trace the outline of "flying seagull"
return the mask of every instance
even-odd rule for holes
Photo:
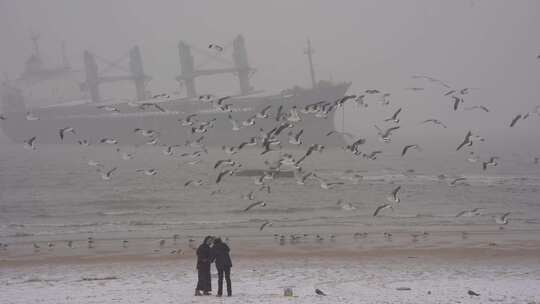
[[[472,137],[472,132],[470,131],[469,130],[465,137],[462,143],[457,147],[456,151],[458,151],[463,147],[466,145],[471,146],[472,144],[471,135]]]
[[[204,183],[203,180],[199,179],[200,180],[189,180],[184,183],[184,187],[187,187],[191,185],[196,186],[200,186]]]
[[[303,143],[301,139],[300,138],[303,133],[303,129],[301,129],[298,133],[294,134],[291,130],[288,134],[289,136],[289,143],[295,145],[300,145]]]
[[[99,167],[98,167],[97,171],[102,174],[101,175],[102,180],[110,180],[113,172],[116,171],[117,167],[115,167],[106,172],[102,172]]]
[[[518,121],[518,120],[523,118],[524,117],[520,114],[519,114],[517,115],[516,115],[513,119],[510,124],[510,127],[513,127]]]
[[[463,99],[454,95],[450,96],[453,98],[453,107],[454,111],[457,111],[459,104],[464,102]]]
[[[259,231],[261,231],[267,226],[272,226],[272,223],[270,221],[266,220],[265,220],[261,226],[259,227]]]
[[[313,173],[313,178],[318,180],[322,189],[328,190],[332,189],[337,185],[342,185],[345,183],[341,182],[337,182],[327,183],[326,181],[314,174]]]
[[[420,146],[416,144],[411,144],[413,145],[407,145],[402,149],[401,156],[402,157],[406,154],[409,149],[413,148],[417,150],[420,150]]]
[[[246,212],[253,208],[254,207],[260,205],[262,207],[266,206],[266,203],[265,202],[261,200],[262,201],[258,201],[253,203],[246,207],[243,211]]]
[[[121,158],[124,160],[129,160],[134,158],[134,155],[130,153],[124,152],[121,153]],[[117,148],[116,151],[119,152],[121,151],[120,148]]]
[[[111,144],[117,144],[118,142],[118,140],[111,138],[104,138],[100,140],[100,143]]]
[[[486,112],[490,112],[488,108],[484,106],[480,105],[481,106],[475,106],[463,108],[466,110],[471,110],[480,109]]]
[[[233,170],[229,169],[227,170],[221,171],[218,175],[216,179],[216,184],[220,183],[226,174],[227,175],[231,176],[236,172]]]
[[[215,50],[219,52],[221,52],[225,49],[221,46],[216,44],[209,44],[208,48],[211,49]]]
[[[508,212],[500,216],[494,218],[496,223],[500,225],[504,225],[508,224],[508,216],[512,213]]]
[[[139,106],[139,109],[144,110],[146,110],[146,108],[154,107],[156,109],[162,112],[167,112],[167,111],[156,103],[146,102],[145,103],[141,103]]]
[[[363,154],[364,157],[370,160],[376,160],[377,158],[377,154],[383,153],[382,152],[381,150],[377,150],[375,151],[370,152],[372,153],[367,154]]]
[[[484,208],[473,208],[475,209],[468,210],[464,210],[455,215],[457,216],[455,217],[470,217],[480,215],[480,213],[479,211]]]
[[[391,193],[391,196],[389,197],[388,198],[389,201],[393,203],[398,204],[400,201],[400,197],[399,199],[398,195],[397,195],[401,188],[401,186],[397,186]]]
[[[386,204],[385,204],[378,206],[373,214],[374,217],[376,217],[381,211],[385,209],[392,208],[392,205],[388,203]]]
[[[391,94],[390,93],[386,93],[381,96],[382,105],[385,106],[387,106],[391,103],[390,102],[389,98]]]
[[[390,117],[385,119],[384,121],[391,121],[397,124],[400,120],[399,121],[398,116],[402,110],[402,108],[400,108]]]
[[[232,125],[232,131],[239,131],[240,129],[240,125],[238,121],[232,118],[232,117],[229,113],[228,118]]]
[[[368,94],[376,94],[380,93],[380,91],[375,89],[369,89],[365,90],[365,93]]]
[[[98,109],[100,109],[104,110],[108,112],[119,113],[120,111],[119,112],[118,108],[112,106],[104,105],[100,105],[102,106],[97,106]]]
[[[414,79],[425,79],[431,82],[434,82],[439,84],[449,89],[451,88],[449,85],[444,82],[440,80],[429,76],[421,75],[412,75],[414,76],[410,76]]]
[[[271,107],[271,105],[268,105],[256,114],[257,119],[258,118],[265,119],[269,117],[269,116],[268,112]]]
[[[426,119],[428,120],[424,120],[421,124],[424,124],[430,122],[436,125],[439,125],[443,127],[443,128],[447,128],[448,127],[439,120],[435,119]]]
[[[59,130],[59,134],[61,141],[63,141],[65,134],[68,133],[76,134],[74,128],[72,127],[66,127]]]
[[[135,128],[133,132],[136,133],[140,133],[142,136],[147,137],[153,137],[157,135],[157,132],[153,130],[147,130],[139,128]]]
[[[24,148],[28,150],[35,150],[35,144],[36,136],[33,136],[33,137],[24,142]]]
[[[148,176],[153,176],[157,175],[158,171],[158,170],[153,168],[151,169],[140,169],[136,170],[136,172],[140,172]]]
[[[240,197],[245,200],[253,200],[255,199],[254,192],[255,191],[250,191],[249,193],[245,194],[244,194]]]
[[[488,165],[497,166],[498,163],[495,161],[499,158],[497,157],[490,157],[489,161],[487,162],[483,162],[482,164],[484,172],[486,170]]]
[[[217,161],[214,166],[214,169],[216,169],[220,166],[222,165],[227,166],[233,166],[237,163],[236,162],[230,159],[222,159]]]
[[[182,123],[180,124],[183,126],[192,126],[194,122],[193,119],[198,114],[191,114],[186,117],[187,118],[177,120]]]

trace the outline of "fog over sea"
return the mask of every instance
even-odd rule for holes
[[[476,165],[463,160],[463,154],[457,154],[441,163],[421,154],[411,154],[406,163],[395,154],[375,160],[353,159],[350,154],[337,148],[314,154],[304,165],[305,172],[312,171],[329,182],[344,182],[329,190],[322,189],[317,181],[308,179],[305,185],[298,185],[293,177],[280,177],[270,182],[271,193],[259,190],[252,177],[236,176],[226,178],[219,184],[214,183],[218,172],[212,166],[224,153],[219,149],[210,149],[208,155],[203,155],[201,164],[192,165],[178,154],[194,149],[179,149],[173,157],[165,156],[160,147],[138,147],[132,160],[123,160],[113,146],[84,147],[69,145],[40,145],[36,151],[23,150],[21,145],[12,144],[3,148],[0,158],[2,176],[0,210],[0,238],[9,244],[18,257],[35,255],[31,242],[75,241],[75,250],[62,253],[69,255],[119,254],[123,251],[121,240],[130,240],[130,245],[142,248],[142,252],[153,252],[161,238],[169,240],[167,246],[187,249],[189,238],[199,239],[208,234],[229,237],[232,242],[249,242],[250,246],[278,246],[273,234],[290,234],[311,234],[301,240],[301,244],[323,246],[351,246],[354,232],[371,233],[361,244],[363,248],[380,248],[396,246],[419,246],[412,241],[411,234],[428,232],[420,244],[428,247],[487,246],[490,242],[525,245],[524,241],[540,239],[540,205],[538,201],[540,186],[540,170],[528,159],[506,159],[498,166],[484,172]],[[257,148],[242,151],[233,157],[242,161],[245,169],[265,169]],[[393,189],[401,184],[399,208],[384,211],[377,217],[372,216],[375,208],[385,202]],[[87,164],[91,160],[97,160],[107,167],[119,167],[110,181],[104,181],[94,167]],[[242,212],[251,202],[240,197],[254,190],[256,200],[264,200],[267,205]],[[509,224],[501,231],[493,218],[510,211]],[[459,211],[482,207],[480,216],[456,217]],[[101,241],[103,245],[92,249],[85,248],[88,236]],[[135,171],[142,168],[157,168],[159,173],[155,176],[147,176]],[[184,183],[191,179],[202,179],[204,185],[184,187]],[[266,219],[274,224],[259,232],[259,227]],[[452,179],[465,176],[465,181],[450,185]],[[383,232],[391,232],[394,240],[385,240]],[[288,150],[298,157],[304,150]],[[173,243],[171,237],[176,233],[181,237]],[[461,237],[464,231],[472,234],[470,238]],[[282,247],[296,244],[281,243]],[[313,238],[317,233],[323,240]]]

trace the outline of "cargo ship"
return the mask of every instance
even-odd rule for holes
[[[24,142],[34,137],[36,143],[62,143],[138,145],[146,144],[173,145],[182,146],[197,142],[207,146],[238,145],[251,138],[255,138],[277,126],[290,122],[280,136],[282,145],[288,145],[290,138],[302,130],[300,140],[304,145],[319,144],[330,146],[344,145],[346,141],[339,132],[326,135],[336,129],[335,117],[339,110],[335,103],[344,97],[351,83],[345,82],[316,81],[312,61],[312,50],[309,40],[305,53],[308,58],[312,84],[312,88],[293,87],[273,94],[255,90],[250,84],[250,77],[255,70],[249,65],[244,39],[240,34],[232,42],[232,67],[226,68],[201,70],[196,68],[191,45],[181,41],[178,46],[181,74],[176,79],[186,94],[153,94],[146,89],[152,78],[145,74],[139,47],[133,47],[127,54],[128,67],[123,69],[123,75],[107,76],[106,71],[120,63],[104,60],[88,51],[84,51],[84,70],[73,70],[64,55],[62,65],[55,68],[45,67],[39,52],[37,37],[33,37],[34,52],[26,62],[22,75],[18,79],[4,81],[1,88],[2,111],[0,123],[4,133],[14,142]],[[237,95],[223,96],[197,93],[195,80],[199,77],[227,73],[237,77],[240,89]],[[130,99],[105,98],[101,96],[100,85],[121,81],[132,83],[135,89],[135,97]],[[109,66],[105,69],[98,64],[99,59]]]

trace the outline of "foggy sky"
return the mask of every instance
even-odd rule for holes
[[[88,49],[111,60],[120,57],[133,45],[137,44],[141,47],[146,73],[153,77],[150,87],[153,92],[177,90],[176,77],[180,70],[177,48],[180,39],[204,49],[210,43],[227,44],[239,33],[245,36],[250,64],[259,70],[251,79],[255,89],[280,90],[295,85],[310,86],[306,57],[303,53],[306,37],[310,38],[316,51],[314,58],[317,78],[352,82],[351,94],[371,87],[392,93],[393,106],[385,110],[369,108],[378,119],[388,116],[398,107],[403,107],[403,123],[411,123],[433,116],[454,125],[451,132],[462,134],[469,128],[481,128],[483,133],[522,139],[531,135],[535,140],[524,143],[527,149],[540,149],[539,119],[524,121],[519,131],[509,130],[507,124],[514,114],[527,111],[540,103],[540,60],[536,59],[540,52],[540,1],[461,0],[457,1],[386,1],[382,0],[362,1],[274,1],[233,0],[229,1],[183,1],[101,0],[85,1],[63,0],[38,1],[20,0],[0,0],[0,71],[12,78],[19,76],[24,61],[32,51],[29,36],[31,29],[41,35],[40,47],[46,61],[60,64],[60,42],[66,41],[70,63],[76,68],[82,68],[82,51]],[[466,97],[468,105],[486,105],[492,110],[488,119],[477,120],[475,114],[467,113],[458,118],[450,116],[448,99],[441,97],[440,89],[424,81],[413,80],[410,76],[420,74],[440,78],[453,86],[479,88]],[[237,83],[231,75],[202,79],[198,83],[199,92],[230,93],[237,90]],[[354,107],[348,109],[346,127],[361,133],[367,127],[372,134],[372,124],[356,118]],[[412,86],[426,87],[426,92],[414,93],[403,89]],[[207,60],[201,56],[196,56],[196,64]],[[223,67],[218,64],[210,64],[204,67]],[[413,126],[410,132],[423,132]],[[500,149],[506,140],[498,140]]]

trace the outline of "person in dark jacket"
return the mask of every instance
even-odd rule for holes
[[[232,266],[232,262],[229,254],[230,250],[227,244],[223,242],[220,238],[214,239],[214,244],[211,251],[212,253],[212,260],[215,264],[218,272],[218,289],[217,296],[220,297],[222,296],[223,288],[223,281],[224,275],[226,280],[227,288],[227,294],[229,297],[232,296],[232,289],[230,275],[230,271]]]
[[[201,296],[201,290],[204,295],[210,295],[211,290],[211,280],[210,267],[212,260],[211,245],[213,241],[213,236],[206,236],[202,244],[198,248],[196,252],[197,254],[197,259],[198,281],[197,286],[195,292],[195,296]]]

